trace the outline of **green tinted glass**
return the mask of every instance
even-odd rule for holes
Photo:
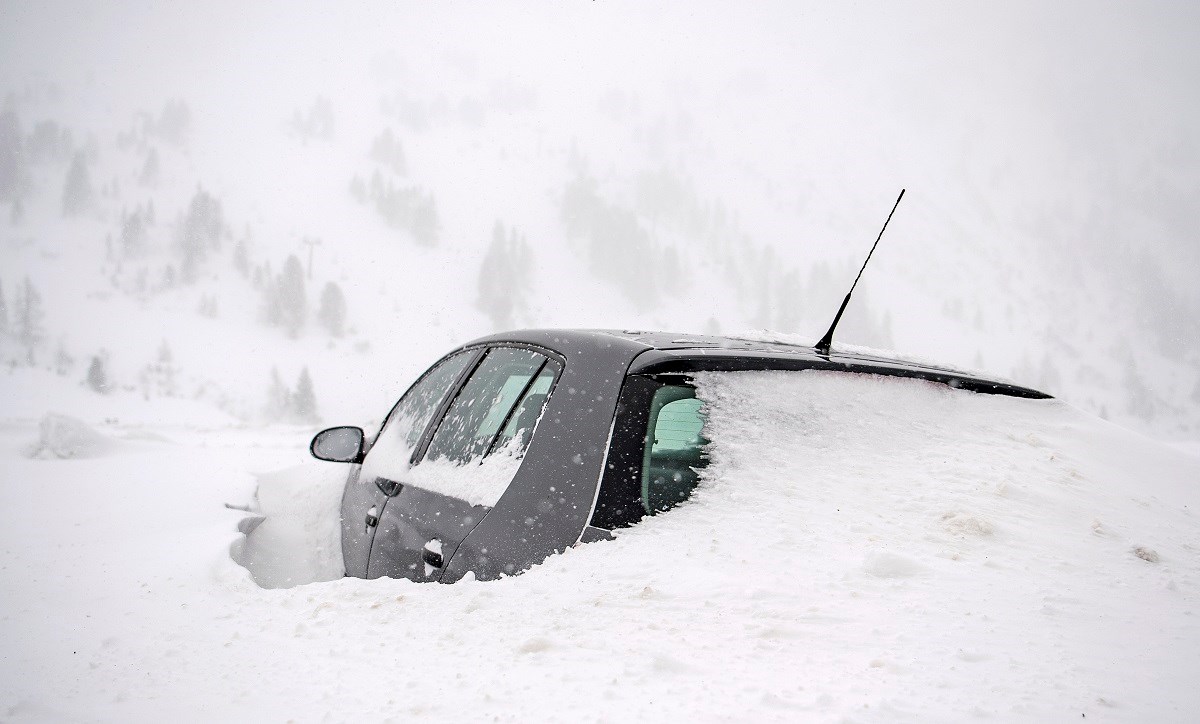
[[[695,398],[695,389],[685,386],[667,385],[658,389],[651,400],[648,429],[643,464],[641,499],[646,512],[651,514],[668,509],[690,496],[699,479],[698,471],[708,463],[703,447],[708,443],[702,434],[705,421],[701,401]]]

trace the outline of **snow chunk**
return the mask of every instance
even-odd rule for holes
[[[1135,546],[1132,551],[1136,557],[1151,563],[1157,563],[1161,560],[1159,554],[1154,550],[1141,546]]]
[[[412,469],[408,477],[412,484],[425,489],[463,500],[472,505],[494,506],[505,491],[519,468],[522,458],[519,438],[513,438],[506,446],[481,459],[472,460],[459,464],[443,458],[424,461]]]
[[[489,455],[459,463],[443,458],[422,460],[415,467],[409,464],[412,452],[406,441],[399,435],[384,435],[377,441],[364,462],[360,475],[363,480],[373,480],[377,477],[393,480],[466,501],[472,505],[494,506],[515,476],[524,454],[519,436],[512,439],[504,447],[498,448]]]
[[[863,569],[867,574],[879,578],[906,578],[916,576],[926,572],[927,568],[910,557],[890,552],[877,552],[868,556],[864,562]]]
[[[346,467],[321,465],[313,462],[259,475],[256,495],[257,515],[247,519],[238,527],[245,536],[232,544],[230,557],[249,571],[255,582],[263,588],[283,588],[320,581],[334,580],[344,575],[340,530],[340,503],[346,477]]]
[[[27,453],[30,458],[45,459],[61,458],[66,459],[99,457],[108,453],[117,447],[117,442],[78,419],[64,415],[51,413],[44,415],[39,424],[39,440],[29,448]]]

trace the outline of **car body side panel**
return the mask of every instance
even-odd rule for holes
[[[550,397],[516,476],[498,503],[469,534],[448,562],[441,581],[452,583],[471,571],[481,581],[518,573],[577,543],[587,524],[604,463],[606,444],[624,376],[633,358],[648,347],[597,335],[573,335],[569,332],[549,331],[535,342],[561,354],[566,363]],[[567,343],[556,344],[555,335],[560,333]]]
[[[461,541],[484,517],[488,510],[485,506],[472,506],[458,499],[406,484],[398,494],[388,501],[386,514],[382,515],[370,552],[370,561],[366,571],[366,577],[408,578],[415,581],[433,581],[439,579],[444,567],[427,566],[421,552],[432,541],[437,541],[436,550],[440,551],[444,561],[451,558]]]
[[[349,576],[362,577],[366,575],[373,537],[377,527],[367,525],[366,516],[369,510],[374,509],[377,516],[381,514],[387,498],[372,481],[363,481],[360,477],[361,466],[355,464],[349,473],[341,503],[341,537],[345,574]]]

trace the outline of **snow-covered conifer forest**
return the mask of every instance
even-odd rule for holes
[[[1185,3],[644,3],[603,0],[583,3],[8,3],[0,6],[0,481],[0,640],[0,720],[150,719],[159,712],[214,718],[457,718],[453,687],[367,691],[340,679],[346,656],[370,657],[369,631],[406,617],[400,600],[450,638],[423,638],[415,622],[398,624],[432,660],[403,663],[403,677],[455,676],[446,651],[474,655],[452,631],[494,597],[515,610],[556,587],[543,578],[532,591],[468,584],[445,608],[415,586],[259,590],[246,575],[235,513],[274,468],[306,464],[308,438],[324,425],[375,426],[416,376],[449,348],[492,331],[522,327],[596,327],[815,339],[825,331],[901,187],[907,190],[840,326],[837,340],[977,370],[1054,394],[1090,425],[1101,419],[1173,446],[1181,460],[1200,451],[1200,58],[1194,42],[1200,11]],[[847,640],[822,691],[694,700],[680,712],[729,718],[963,718],[974,714],[1183,718],[1196,694],[1146,683],[1150,696],[1110,702],[1072,679],[1061,712],[1036,695],[1024,710],[998,694],[974,711],[951,673],[950,698],[863,695],[852,683],[866,672],[938,689],[927,660],[872,653],[868,626]],[[609,598],[573,571],[579,590],[544,611],[552,631],[520,631],[481,656],[500,671],[516,656],[515,684],[492,672],[465,696],[479,719],[495,695],[500,718],[555,717],[586,676],[680,678],[693,693],[717,668],[631,642],[636,665],[584,663],[543,709],[522,707],[505,685],[534,698],[541,678],[603,649],[603,632],[564,639],[567,606],[655,606],[668,613],[703,581],[670,585],[622,577]],[[799,623],[750,623],[758,604],[731,613],[770,650],[740,652],[745,663],[795,638],[819,637],[838,612],[835,595]],[[298,513],[289,543],[309,545],[296,577],[336,578],[336,529]],[[292,511],[337,499],[340,469],[306,469]],[[338,681],[322,699],[318,687],[277,697],[257,688],[289,666],[305,668],[297,682]],[[1194,615],[1200,575],[1194,564],[1152,580],[1157,592],[1180,586]],[[1162,549],[1200,560],[1195,520]],[[613,715],[667,716],[612,691]],[[884,556],[882,580],[934,575]],[[1171,629],[1172,645],[1200,651],[1196,623]],[[1045,588],[1038,603],[1069,617],[1078,605]],[[1200,673],[1195,654],[1144,666]],[[1001,655],[982,649],[952,653],[959,668]],[[276,652],[255,659],[244,642],[258,635]],[[992,672],[1006,696],[1028,682]],[[327,680],[304,661],[317,646]],[[913,636],[935,630],[934,619],[920,618]],[[202,644],[210,618],[221,642]],[[305,709],[272,708],[293,696]],[[517,625],[490,613],[488,626]],[[352,621],[339,639],[339,611]]]

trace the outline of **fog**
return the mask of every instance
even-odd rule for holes
[[[576,326],[821,336],[901,188],[908,190],[848,310],[837,339],[978,369],[1046,390],[1105,418],[1170,439],[1195,439],[1200,426],[1200,142],[1196,132],[1200,62],[1193,37],[1200,11],[1191,3],[855,4],[624,3],[605,1],[567,4],[393,3],[5,4],[0,12],[0,279],[5,315],[0,343],[5,395],[82,389],[113,404],[194,400],[246,422],[357,423],[378,419],[412,378],[448,348],[499,328]]]

